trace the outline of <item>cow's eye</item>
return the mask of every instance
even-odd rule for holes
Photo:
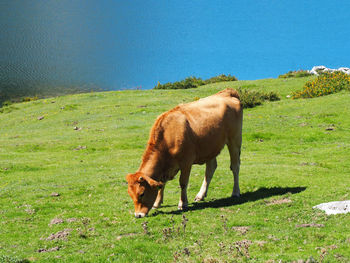
[[[145,193],[140,194],[140,198],[141,198],[145,195],[144,194]]]

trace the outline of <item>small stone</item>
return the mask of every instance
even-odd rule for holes
[[[79,145],[78,147],[73,150],[80,150],[85,149],[88,147],[84,146]]]
[[[345,214],[350,212],[350,200],[346,200],[344,201],[337,201],[325,203],[320,204],[313,207],[314,208],[316,208],[325,211],[327,215],[338,214]]]
[[[44,116],[40,116],[36,119],[40,120],[44,119]]]
[[[59,195],[61,194],[54,192],[53,193],[52,192],[50,196],[55,197],[61,196]]]

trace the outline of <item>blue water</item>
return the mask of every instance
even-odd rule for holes
[[[0,6],[1,13],[0,22],[0,81],[5,82],[22,84],[29,83],[39,83],[56,86],[63,85],[96,85],[106,88],[111,88],[110,78],[107,77],[109,64],[106,54],[102,54],[101,48],[106,49],[108,45],[101,43],[99,26],[95,24],[100,18],[91,5],[86,5],[82,2],[66,1],[1,1]]]
[[[14,86],[42,84],[55,87],[73,85],[97,86],[106,89],[121,89],[141,87],[147,89],[154,87],[158,81],[162,83],[179,80],[189,76],[207,78],[220,74],[230,74],[242,79],[254,79],[275,77],[290,70],[309,69],[316,65],[323,65],[333,68],[349,65],[348,45],[350,38],[348,27],[350,1],[340,1],[337,5],[325,0],[312,0],[306,5],[300,0],[290,2],[262,0],[234,1],[230,0],[214,1],[210,0],[192,1],[178,0],[174,1],[140,0],[129,1],[57,0],[35,0],[37,1],[1,0],[0,5],[0,83],[10,83]]]

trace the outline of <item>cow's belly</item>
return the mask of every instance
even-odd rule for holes
[[[226,142],[225,138],[221,137],[222,138],[211,138],[211,140],[207,140],[199,141],[199,143],[196,148],[196,157],[194,163],[195,164],[203,164],[211,160],[220,154],[220,153],[224,146]]]

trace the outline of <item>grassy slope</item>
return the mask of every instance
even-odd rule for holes
[[[92,93],[61,97],[13,105],[7,113],[0,114],[0,255],[44,261],[100,261],[137,262],[204,261],[208,262],[241,261],[264,262],[271,259],[287,262],[312,257],[319,260],[323,257],[330,262],[350,262],[350,215],[325,216],[322,212],[311,209],[314,205],[328,201],[350,199],[350,164],[348,160],[350,153],[350,109],[348,105],[350,94],[346,92],[309,100],[290,100],[285,97],[294,90],[300,89],[307,78],[297,79],[273,79],[213,84],[190,90],[162,90]],[[184,234],[182,214],[176,212],[179,195],[178,179],[168,182],[165,192],[165,206],[145,219],[133,219],[133,204],[128,194],[124,175],[137,169],[148,137],[149,129],[158,115],[178,104],[212,94],[226,87],[240,87],[275,91],[281,95],[282,100],[245,110],[241,172],[240,177],[242,198],[233,202],[227,198],[231,193],[233,182],[229,166],[229,156],[225,148],[218,158],[218,168],[214,176],[206,201],[196,204],[190,204],[190,210],[184,214],[188,220]],[[188,194],[190,199],[195,197],[203,178],[204,166],[193,166]],[[51,234],[65,229],[72,229],[67,240],[44,240]],[[77,221],[49,226],[50,221],[55,218],[76,218]],[[295,228],[305,223],[325,224],[322,228]],[[249,230],[244,235],[232,229],[233,226],[248,226]],[[238,248],[236,241],[250,240],[248,254],[244,246]],[[39,253],[39,249],[60,246],[60,251]],[[273,205],[268,205],[271,201],[280,199],[292,202]],[[141,224],[144,220],[148,222],[149,234],[145,234]],[[166,237],[163,230],[174,226],[175,232]],[[336,129],[329,131],[325,129],[333,124]],[[51,196],[52,192],[60,193],[58,197]],[[73,130],[75,126],[82,127],[80,131]]]

